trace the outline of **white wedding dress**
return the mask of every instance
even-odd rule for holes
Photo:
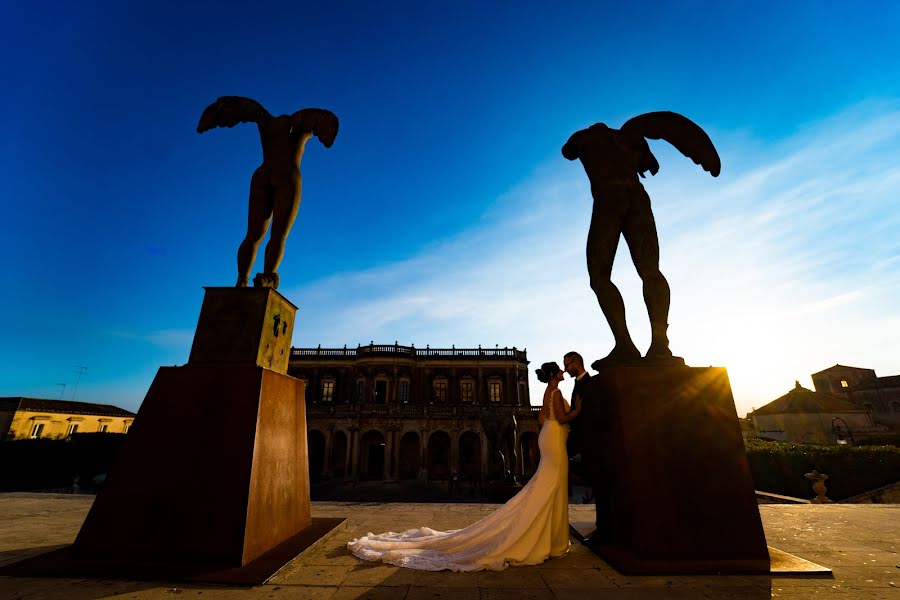
[[[465,528],[443,532],[424,527],[396,533],[369,534],[348,543],[348,549],[356,556],[364,560],[377,561],[408,568],[431,571],[448,570],[456,571],[501,570],[510,565],[532,565],[544,562],[547,558],[564,556],[569,550],[568,515],[568,460],[566,450],[567,426],[556,422],[551,408],[550,415],[544,422],[539,435],[540,462],[537,471],[521,491],[496,511]]]

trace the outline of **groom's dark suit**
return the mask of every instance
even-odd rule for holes
[[[606,433],[603,429],[606,421],[603,417],[602,398],[593,397],[592,388],[590,384],[591,376],[588,372],[582,378],[576,380],[572,395],[573,401],[576,395],[581,396],[581,413],[571,422],[567,448],[570,457],[580,452],[584,475],[590,480],[595,501],[598,529],[607,529],[602,525],[610,515],[608,481],[606,475],[607,467],[600,440]],[[602,537],[606,532],[600,532]]]

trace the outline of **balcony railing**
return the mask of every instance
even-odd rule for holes
[[[413,346],[405,346],[396,344],[390,345],[372,344],[355,348],[324,348],[320,346],[315,348],[291,348],[291,360],[340,357],[357,358],[371,356],[437,357],[444,358],[510,358],[527,362],[527,349],[520,350],[514,347],[476,348],[431,348],[427,345],[424,349]]]
[[[518,417],[535,417],[542,407],[536,406],[506,406],[464,405],[406,404],[402,405],[392,404],[388,405],[367,403],[347,404],[318,403],[307,405],[307,413],[311,416],[334,416],[338,417],[355,416],[364,416],[427,417],[445,418],[462,417],[500,417],[514,414]]]

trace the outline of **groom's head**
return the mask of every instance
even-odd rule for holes
[[[564,355],[563,363],[566,373],[573,377],[576,377],[585,371],[582,357],[578,352],[570,351]]]

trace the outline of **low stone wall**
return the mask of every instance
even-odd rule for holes
[[[842,500],[841,503],[865,504],[900,504],[900,482],[888,485]]]
[[[772,493],[755,490],[756,498],[758,504],[807,504],[811,503],[810,500]]]

